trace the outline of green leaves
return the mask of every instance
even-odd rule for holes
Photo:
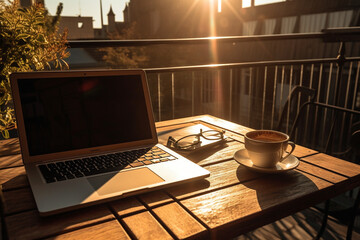
[[[22,72],[26,71],[50,69],[52,65],[59,69],[68,68],[68,66],[64,59],[70,55],[67,49],[67,32],[58,34],[58,23],[60,13],[54,18],[49,16],[47,12],[42,5],[35,5],[28,8],[20,8],[17,0],[10,1],[6,3],[0,0],[0,81],[0,131],[3,137],[9,138],[9,130],[14,129],[16,126],[12,104],[12,100],[9,77],[12,72]]]

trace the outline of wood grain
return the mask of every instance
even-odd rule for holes
[[[21,166],[23,165],[22,158],[20,154],[17,154],[13,155],[9,155],[0,157],[0,169],[5,168],[12,167]]]
[[[208,124],[220,127],[227,130],[232,131],[236,133],[244,134],[249,131],[253,129],[231,122],[222,119],[209,115],[198,115],[200,116],[196,116],[190,117],[177,119],[159,122],[156,123],[156,127],[159,128],[165,126],[175,125],[183,123],[198,121],[201,121]]]
[[[211,191],[228,186],[241,182],[261,177],[261,174],[250,171],[242,166],[241,166],[234,160],[224,162],[204,167],[210,172],[210,177],[206,178],[206,179],[184,184],[167,189],[167,192],[172,196],[179,199],[187,198],[192,196]]]
[[[235,152],[240,149],[243,148],[243,144],[236,141],[225,143],[224,144],[216,146],[193,152],[189,154],[183,154],[185,157],[201,166],[205,166],[211,164],[217,163],[226,160],[232,159],[234,155]]]
[[[108,220],[114,219],[114,217],[109,210],[109,209],[102,205],[100,205],[70,212],[47,217],[40,217],[38,211],[36,210],[29,211],[5,217],[5,221],[8,231],[9,239],[25,239],[44,238],[49,236],[61,234],[61,233],[79,228],[85,227]]]
[[[118,213],[117,214],[121,216],[130,214],[136,212],[144,211],[147,209],[134,197],[129,197],[127,198],[126,198],[109,203],[109,204],[114,211]]]
[[[294,156],[295,154],[295,156],[300,158],[313,154],[317,153],[319,152],[305,147],[299,146],[301,145],[296,145],[295,149],[293,153]]]
[[[134,235],[137,239],[147,239],[151,240],[154,239],[173,239],[171,236],[160,224],[149,212],[143,212],[123,218],[124,222]]]
[[[4,214],[7,215],[17,213],[28,210],[36,209],[36,205],[32,192],[30,188],[22,188],[20,189],[8,191],[3,192],[4,202]]]
[[[9,168],[0,170],[0,184],[2,185],[3,191],[11,190],[11,189],[30,186],[25,172],[25,168],[23,167],[15,167],[13,168]]]
[[[147,205],[147,206],[151,208],[161,205],[169,203],[174,201],[173,199],[162,190],[157,191],[140,195],[138,198]]]
[[[353,177],[359,175],[360,171],[360,165],[359,165],[339,159],[325,154],[318,154],[316,155],[307,157],[303,159],[303,160],[315,165],[325,168],[348,177]]]
[[[205,239],[208,235],[206,228],[203,226],[196,220],[177,203],[172,203],[153,209],[154,213],[158,216],[175,235],[179,239]]]
[[[19,154],[20,152],[20,147],[18,138],[11,138],[13,139],[0,140],[1,151],[0,152],[0,156],[5,156]]]
[[[170,135],[175,138],[178,137],[173,135],[176,134],[176,131],[180,132],[184,129],[188,127],[190,127],[196,125],[200,123],[199,121],[195,121],[193,122],[180,123],[176,125],[158,127],[157,129],[158,139],[161,144],[166,145],[168,138]],[[185,133],[181,133],[182,135]],[[186,133],[185,134],[186,136]]]
[[[205,149],[201,149],[189,152],[179,151],[180,154],[186,157],[192,161],[202,166],[210,164],[221,161],[225,159],[231,159],[236,151],[241,148],[242,148],[243,144],[233,140],[232,141],[224,144],[218,145],[212,147],[208,147]],[[187,123],[162,128],[160,133],[159,142],[166,146],[169,135],[176,139],[179,139],[185,136],[190,134],[199,133],[200,128],[205,129],[208,125],[209,129],[218,129],[211,125],[204,123],[199,124],[199,122],[195,121],[197,122]],[[237,134],[232,134],[233,137]],[[228,136],[228,133],[225,134]]]
[[[173,239],[223,238],[235,236],[274,221],[360,185],[360,166],[337,159],[300,146],[296,147],[293,155],[304,158],[297,169],[280,175],[269,175],[252,172],[239,165],[233,158],[235,152],[243,147],[243,134],[252,129],[208,115],[204,115],[155,123],[163,138],[172,129],[200,123],[212,128],[224,128],[238,140],[215,149],[196,152],[186,155],[189,159],[203,166],[211,172],[209,178],[134,197],[127,198],[108,203],[49,217],[39,217],[21,160],[17,138],[3,141],[5,151],[0,152],[0,182],[5,215],[4,221],[10,239],[30,239],[39,238],[62,239],[127,239],[131,238],[146,239]],[[116,220],[111,211],[115,212],[121,223]],[[206,224],[205,228],[197,219]],[[182,203],[174,202],[174,198]]]
[[[347,178],[338,174],[331,172],[321,168],[315,167],[307,162],[301,161],[301,162],[297,169],[302,171],[316,176],[332,183],[337,183],[346,180]]]
[[[96,240],[100,239],[117,240],[122,240],[131,239],[119,223],[119,222],[115,220],[111,220],[113,221],[110,221],[74,231],[57,236],[52,237],[46,239],[67,240],[77,239]]]
[[[309,207],[305,204],[311,204],[303,202],[303,198],[309,194],[316,192],[320,189],[331,186],[332,184],[312,176],[310,178],[304,174],[294,171],[279,175],[271,175],[241,184],[236,185],[223,189],[192,198],[180,202],[203,221],[216,234],[224,234],[220,229],[240,229],[243,222],[253,220],[252,227],[258,227],[264,224],[260,216],[265,215],[266,211],[274,211],[275,208],[278,211],[283,208],[280,216],[285,216],[290,214],[290,210],[285,207],[289,207],[293,209]],[[278,216],[266,216],[266,221],[274,221],[278,219]],[[313,205],[314,199],[308,199]],[[232,226],[237,221],[238,225]],[[317,201],[322,201],[318,198]]]
[[[199,116],[184,117],[186,118],[176,119],[168,120],[157,122],[155,123],[156,127],[157,128],[168,127],[170,126],[182,124],[196,121],[200,121],[206,117],[208,115],[197,115]]]

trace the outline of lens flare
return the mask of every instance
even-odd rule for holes
[[[210,33],[210,37],[215,37],[217,36],[216,25],[216,17],[215,4],[214,0],[209,0],[209,15]],[[209,52],[210,50],[210,55],[212,63],[218,63],[218,52],[217,41],[215,38],[210,40],[210,47]]]

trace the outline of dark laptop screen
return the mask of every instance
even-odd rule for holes
[[[148,139],[152,138],[150,125],[142,83],[141,75],[123,76],[81,77],[41,79],[18,79],[19,92],[21,101],[29,151],[30,156],[109,145]]]

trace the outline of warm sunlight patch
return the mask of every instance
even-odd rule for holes
[[[279,2],[283,2],[286,0],[255,0],[254,2],[255,6],[258,5],[263,5],[273,3]],[[243,8],[250,7],[251,5],[251,1],[253,0],[243,0],[243,4],[242,6]]]

